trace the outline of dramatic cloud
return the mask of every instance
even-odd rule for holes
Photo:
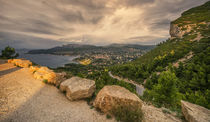
[[[179,17],[182,12],[192,7],[202,4],[209,0],[171,0],[173,1],[165,0],[49,0],[0,0],[0,48],[9,44],[19,48],[48,48],[56,45],[61,45],[67,43],[78,43],[89,44],[104,45],[112,43],[126,43],[149,44],[156,44],[168,38],[169,25],[171,21]]]

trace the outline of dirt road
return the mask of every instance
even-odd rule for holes
[[[103,122],[114,121],[114,119],[107,119],[106,116],[98,112],[94,109],[90,109],[90,107],[85,100],[72,102],[67,99],[66,98],[63,93],[60,92],[56,87],[49,85],[45,84],[38,80],[35,80],[29,72],[27,68],[18,68],[12,65],[13,64],[4,63],[3,64],[1,60],[0,67],[0,121],[3,122],[13,121],[18,122]]]
[[[115,78],[113,79],[121,80],[125,82],[130,83],[136,86],[136,93],[141,96],[143,95],[145,89],[144,88],[142,85],[138,84],[131,80],[121,78],[118,76],[114,76],[111,72],[110,70],[108,73],[110,77]]]

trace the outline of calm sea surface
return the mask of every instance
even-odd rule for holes
[[[77,58],[77,56],[63,56],[59,55],[43,54],[26,54],[27,51],[16,51],[19,53],[19,57],[17,58],[22,58],[30,60],[35,63],[40,65],[45,66],[52,68],[55,68],[63,66],[68,63],[77,63],[73,61],[71,61],[75,58]]]

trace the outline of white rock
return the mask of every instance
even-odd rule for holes
[[[66,94],[67,98],[71,100],[75,100],[91,97],[95,90],[95,81],[82,78],[78,77],[73,77],[64,81],[60,84],[60,89],[62,92],[66,92]]]

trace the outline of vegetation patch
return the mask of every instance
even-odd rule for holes
[[[47,79],[43,79],[43,82],[47,84],[48,82],[48,80]]]
[[[196,38],[197,36],[197,34],[188,34],[184,36],[183,40],[187,40],[185,41],[189,40],[192,40]]]
[[[185,25],[187,24],[191,24],[203,22],[209,22],[210,20],[210,1],[206,3],[205,4],[191,9],[184,12],[181,17],[171,23],[177,24],[180,24],[181,23]]]
[[[20,54],[16,53],[15,49],[9,46],[7,46],[7,48],[6,46],[4,50],[2,50],[1,56],[0,54],[0,58],[5,59],[10,59],[18,57],[19,55]]]
[[[126,106],[118,105],[114,107],[110,112],[113,116],[114,115],[117,121],[126,122],[141,122],[143,119],[143,112],[142,112],[140,107],[125,105]]]
[[[113,117],[109,114],[107,114],[106,117],[107,119],[111,119]]]

